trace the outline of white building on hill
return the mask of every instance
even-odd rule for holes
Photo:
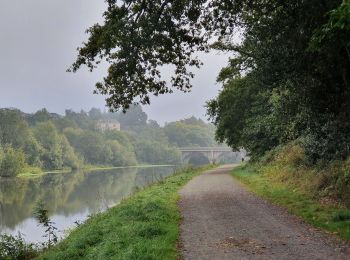
[[[118,121],[114,120],[99,120],[97,124],[97,129],[103,132],[105,131],[112,130],[120,131],[120,123]]]

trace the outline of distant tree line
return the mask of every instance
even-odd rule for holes
[[[177,147],[182,146],[211,146],[216,145],[214,138],[214,126],[204,123],[201,119],[191,118],[167,124],[161,128],[155,120],[149,120],[147,115],[140,106],[134,106],[126,113],[105,113],[95,108],[87,112],[83,111],[77,112],[67,109],[64,116],[48,112],[45,108],[33,114],[27,114],[15,109],[0,109],[0,176],[14,176],[22,172],[33,172],[42,170],[71,169],[77,169],[86,165],[117,166],[126,166],[140,164],[176,164],[180,162],[180,153]],[[99,120],[118,120],[121,125],[121,131],[113,130],[101,131],[98,126]]]

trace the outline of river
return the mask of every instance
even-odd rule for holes
[[[16,235],[19,231],[27,242],[42,242],[46,240],[43,236],[44,232],[43,228],[39,226],[33,215],[38,201],[43,201],[45,206],[49,211],[50,217],[59,231],[59,237],[63,237],[68,229],[76,226],[75,222],[81,222],[87,219],[89,215],[99,212],[104,211],[110,207],[117,204],[124,198],[129,196],[138,189],[170,175],[174,172],[175,167],[166,167],[127,168],[107,170],[91,171],[82,171],[67,173],[52,173],[34,178],[22,178],[0,179],[0,233]]]

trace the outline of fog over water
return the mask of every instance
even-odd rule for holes
[[[92,94],[96,81],[101,80],[107,68],[99,68],[93,74],[84,69],[75,74],[65,71],[74,60],[76,53],[76,49],[87,37],[85,30],[94,23],[102,21],[102,14],[105,8],[105,1],[89,0],[64,0],[58,1],[36,0],[2,0],[0,6],[0,99],[0,107],[16,107],[26,112],[33,112],[46,106],[50,112],[63,113],[66,108],[77,110],[83,109],[88,110],[92,107],[104,108],[104,97]],[[205,114],[204,102],[216,95],[221,86],[214,83],[220,68],[226,64],[227,60],[226,56],[212,53],[210,54],[200,54],[205,64],[198,72],[196,69],[196,76],[193,82],[194,87],[192,92],[185,94],[177,92],[174,94],[152,98],[152,104],[144,108],[150,118],[155,119],[161,123],[172,121],[193,115],[204,118]]]

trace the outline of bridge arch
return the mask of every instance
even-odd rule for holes
[[[206,155],[202,153],[188,153],[183,159],[183,163],[185,164],[196,165],[200,165],[207,164],[211,163]]]
[[[234,152],[228,147],[181,147],[180,149],[182,157],[182,160],[183,164],[188,164],[191,158],[192,157],[196,154],[198,156],[204,156],[208,161],[210,164],[217,162],[219,158],[225,155],[230,155],[237,158],[240,157],[245,157],[245,152],[243,155],[242,150]]]

